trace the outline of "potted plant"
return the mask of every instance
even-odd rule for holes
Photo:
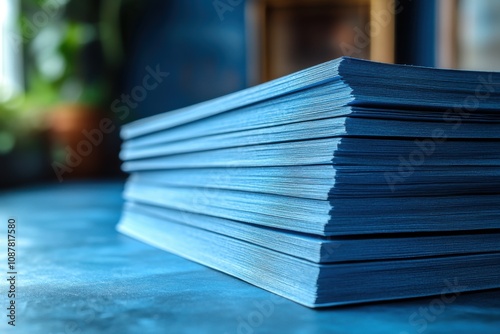
[[[69,167],[67,161],[72,159],[71,155],[85,138],[84,131],[96,128],[103,115],[102,106],[107,94],[100,65],[101,59],[99,48],[97,21],[91,22],[83,16],[82,3],[74,1],[66,2],[61,0],[53,2],[54,6],[49,8],[39,5],[35,0],[24,0],[20,25],[23,38],[26,85],[26,90],[23,97],[24,103],[19,106],[19,114],[28,113],[42,130],[49,142],[50,168],[60,181],[69,178],[95,176],[102,170],[104,158],[103,147],[92,147],[92,152]],[[36,20],[36,15],[47,16],[48,20]],[[77,15],[71,15],[71,4],[80,6],[72,11]]]
[[[0,186],[10,186],[38,180],[45,179],[50,175],[48,166],[50,161],[49,144],[46,132],[38,121],[37,117],[32,117],[33,109],[29,108],[28,104],[21,95],[4,102],[0,103],[0,173],[2,173],[0,180]]]

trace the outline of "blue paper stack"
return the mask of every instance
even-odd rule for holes
[[[131,173],[124,194],[126,201],[119,231],[148,243],[224,272],[309,307],[327,306],[434,295],[449,291],[470,291],[500,287],[500,73],[446,70],[376,63],[350,58],[340,58],[261,85],[196,105],[144,119],[125,126],[122,131],[124,142],[121,154],[124,171]]]

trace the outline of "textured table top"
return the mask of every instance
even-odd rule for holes
[[[122,184],[109,182],[90,182],[35,187],[0,193],[0,200],[0,291],[0,333],[41,333],[45,334],[76,333],[205,333],[396,333],[500,333],[500,290],[383,303],[319,310],[311,310],[226,275],[131,239],[116,232],[115,227],[120,215]],[[7,309],[9,305],[7,275],[7,222],[10,217],[16,219],[16,327],[8,326]]]

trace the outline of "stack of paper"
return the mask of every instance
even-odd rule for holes
[[[126,205],[118,229],[123,233],[224,272],[310,307],[316,307],[441,294],[445,291],[459,292],[500,287],[500,73],[445,70],[377,63],[349,58],[340,58],[267,83],[203,103],[134,122],[122,128],[124,170],[131,173],[125,192]]]

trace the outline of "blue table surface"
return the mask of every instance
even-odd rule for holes
[[[312,310],[277,296],[232,277],[139,242],[116,232],[115,226],[120,216],[122,184],[114,182],[82,182],[40,186],[0,192],[0,283],[0,333],[142,333],[385,333],[500,333],[500,290],[460,294],[452,301],[438,297],[369,304],[321,310]],[[17,234],[16,327],[8,325],[7,310],[9,299],[7,295],[7,222],[8,218],[16,218]]]

